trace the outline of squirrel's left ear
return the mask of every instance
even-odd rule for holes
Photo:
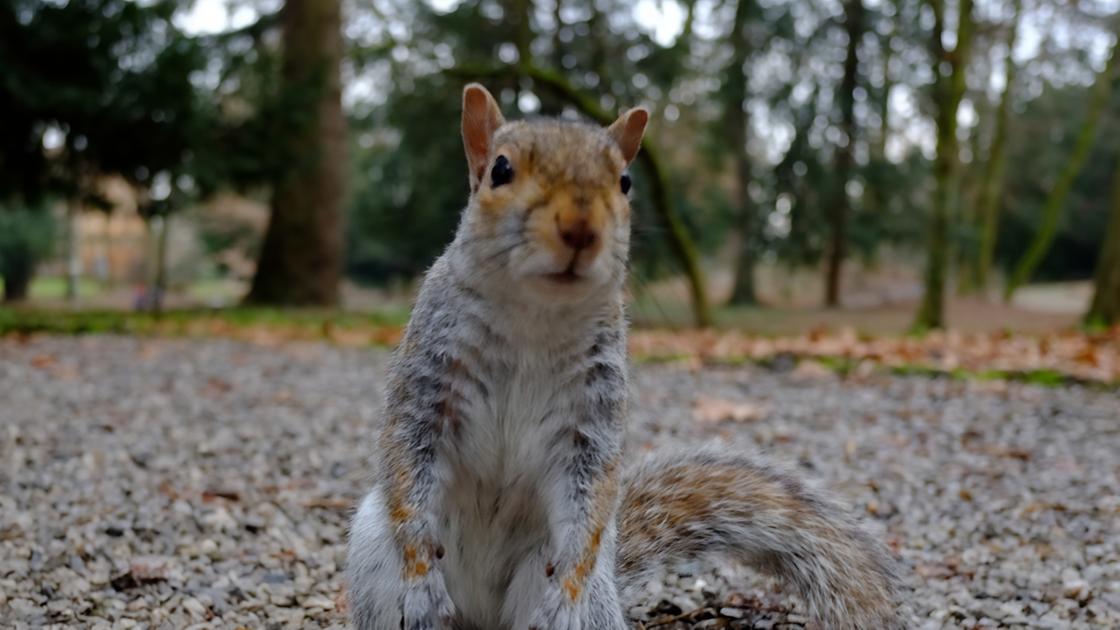
[[[471,191],[475,191],[483,177],[488,163],[494,133],[505,122],[495,98],[479,83],[472,83],[465,86],[463,94],[462,133],[470,174]]]
[[[643,134],[649,119],[649,114],[647,110],[637,106],[625,112],[607,129],[608,133],[615,141],[621,150],[624,158],[627,163],[631,162],[639,151]]]

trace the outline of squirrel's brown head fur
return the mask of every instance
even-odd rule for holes
[[[552,300],[578,299],[623,276],[628,255],[630,222],[629,177],[624,170],[637,153],[648,118],[647,110],[638,108],[627,111],[609,128],[552,119],[505,122],[493,97],[479,84],[471,84],[464,89],[462,131],[470,171],[471,199],[466,214],[462,238],[495,246],[491,266],[500,265],[503,269],[485,269],[500,282],[518,285],[511,288]]]

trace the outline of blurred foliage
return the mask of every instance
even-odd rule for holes
[[[55,233],[53,217],[48,213],[40,209],[19,208],[0,211],[0,278],[3,282],[4,289],[3,294],[4,301],[13,301],[25,298],[38,262],[50,253]]]
[[[921,0],[866,1],[866,31],[860,44],[855,103],[854,167],[849,182],[836,182],[835,155],[842,142],[839,88],[848,37],[839,1],[677,0],[639,5],[625,0],[466,0],[434,5],[418,0],[364,0],[347,5],[345,78],[350,129],[351,187],[347,211],[346,264],[349,276],[369,284],[406,280],[422,272],[448,243],[467,197],[467,181],[458,128],[461,85],[479,68],[503,70],[485,81],[508,115],[581,116],[563,94],[523,72],[525,62],[561,76],[607,111],[644,104],[654,113],[650,134],[665,151],[673,202],[704,256],[726,262],[740,240],[756,251],[758,260],[796,267],[817,267],[828,249],[831,192],[843,186],[851,206],[847,240],[850,256],[873,264],[884,251],[915,252],[925,245],[933,190],[929,5]],[[174,18],[191,7],[188,1],[71,0],[67,2],[8,0],[0,9],[0,199],[66,198],[97,206],[96,177],[119,174],[141,191],[146,215],[173,212],[216,191],[233,189],[262,199],[290,160],[276,136],[307,112],[310,94],[282,89],[277,15],[248,0],[257,18],[243,27],[207,35],[186,33]],[[1113,19],[1099,3],[1026,3],[1023,13],[1056,28],[1035,34],[1041,39],[1013,85],[1007,171],[996,254],[999,267],[1010,267],[1036,231],[1042,205],[1072,146],[1094,71]],[[957,260],[967,259],[977,247],[976,225],[967,220],[986,158],[997,94],[991,77],[1001,63],[1012,0],[977,1],[978,25],[961,129],[963,190],[949,238]],[[1086,278],[1095,266],[1108,213],[1108,192],[1118,156],[1115,143],[1098,142],[1070,194],[1053,247],[1038,269],[1037,279]],[[648,173],[635,166],[634,268],[643,279],[679,272],[651,208]],[[740,150],[748,157],[749,234],[742,234],[732,155]],[[675,33],[667,37],[639,13],[646,5],[679,9]],[[743,143],[729,137],[727,113],[742,106],[750,127]],[[1120,99],[1112,98],[1098,135],[1120,135]],[[202,235],[212,251],[246,239],[217,229]],[[735,50],[729,30],[742,7],[747,47]],[[730,87],[737,68],[746,80],[745,101]]]
[[[1007,187],[1004,204],[1005,222],[1001,229],[997,258],[1006,269],[1012,265],[1037,229],[1045,200],[1057,176],[1073,148],[1084,111],[1089,89],[1079,86],[1049,87],[1025,105],[1024,111],[1013,119],[1014,132],[1009,139],[1009,163]],[[1114,142],[1097,142],[1070,192],[1053,247],[1040,265],[1035,276],[1037,280],[1052,281],[1092,276],[1108,219],[1109,192],[1120,156],[1120,147]],[[1098,133],[1099,139],[1120,137],[1120,98],[1112,98],[1110,111],[1105,115]],[[1120,95],[1120,81],[1113,92]],[[1047,149],[1039,151],[1041,143]]]
[[[693,237],[708,255],[720,251],[738,227],[738,211],[731,197],[729,152],[735,150],[725,132],[726,83],[710,70],[735,61],[723,38],[737,3],[685,3],[687,8],[707,5],[706,25],[726,30],[702,36],[685,30],[673,44],[661,44],[636,19],[630,3],[565,0],[561,4],[467,0],[442,13],[421,2],[374,2],[376,19],[402,28],[378,28],[361,49],[378,52],[360,56],[364,71],[374,73],[394,89],[377,96],[384,103],[355,113],[354,192],[350,212],[348,268],[356,278],[374,282],[414,275],[428,266],[450,237],[466,198],[465,167],[457,131],[459,92],[467,75],[457,69],[506,63],[511,69],[510,78],[487,81],[508,114],[579,115],[561,97],[516,72],[525,38],[534,66],[561,70],[573,84],[612,110],[639,103],[653,108],[656,117],[649,133],[661,144],[674,147],[668,159],[675,200]],[[765,260],[780,260],[792,266],[813,266],[821,260],[828,235],[827,215],[834,146],[836,76],[822,62],[843,61],[843,26],[828,7],[796,2],[767,5],[748,3],[746,30],[754,46],[744,62],[750,91],[743,106],[756,114],[747,148],[752,163],[749,190],[753,217],[746,242]],[[928,163],[918,150],[892,160],[873,148],[882,129],[864,128],[854,178],[849,249],[856,257],[873,262],[885,245],[911,246],[924,240],[930,184]],[[641,171],[635,174],[634,269],[645,278],[676,272],[661,229],[652,218]],[[869,15],[873,30],[863,54],[881,52],[891,38],[917,37],[890,3]],[[864,127],[887,94],[886,82],[860,78]],[[783,154],[771,155],[768,127],[781,126],[790,138]],[[893,66],[900,75],[918,60],[896,53]],[[532,18],[524,29],[518,7],[529,7]],[[862,64],[862,72],[872,73],[874,58]]]
[[[155,198],[167,199],[172,188],[194,189],[189,164],[201,158],[199,143],[212,121],[213,103],[191,83],[191,75],[202,70],[206,60],[201,42],[177,30],[171,19],[180,3],[166,0],[144,3],[121,0],[74,0],[64,3],[45,3],[32,0],[14,0],[0,6],[0,116],[5,122],[0,133],[0,193],[17,193],[36,198],[48,192],[104,207],[97,193],[96,176],[116,173],[146,191],[156,184]]]
[[[353,192],[349,213],[347,271],[355,278],[378,282],[393,278],[408,279],[423,271],[450,240],[469,191],[459,129],[459,86],[449,86],[445,77],[439,74],[417,79],[416,90],[396,94],[376,113],[352,123],[357,139],[354,155]]]

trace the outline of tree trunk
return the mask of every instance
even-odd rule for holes
[[[959,7],[959,22],[955,47],[951,52],[943,49],[942,38],[945,29],[943,0],[928,0],[935,16],[935,23],[932,35],[934,85],[936,106],[937,144],[934,171],[936,186],[931,220],[923,298],[914,326],[919,329],[940,328],[944,326],[944,301],[946,270],[948,255],[948,224],[958,196],[959,147],[956,134],[958,109],[965,90],[965,73],[971,50],[973,23],[972,0],[961,0]],[[948,77],[941,69],[946,62],[949,66]]]
[[[729,303],[735,305],[752,305],[758,302],[754,281],[755,257],[754,247],[755,227],[754,208],[749,195],[749,183],[751,179],[750,161],[746,146],[749,134],[749,122],[746,110],[747,84],[743,67],[750,54],[750,45],[745,29],[748,13],[754,0],[738,0],[731,33],[732,57],[725,71],[725,128],[730,144],[730,153],[735,175],[735,183],[732,200],[736,210],[739,235],[739,249],[735,262],[733,287]]]
[[[13,303],[25,300],[28,296],[30,285],[34,275],[34,263],[28,258],[25,263],[9,267],[3,277],[3,303]]]
[[[341,103],[340,64],[342,52],[340,0],[287,0],[283,10],[283,53],[282,78],[285,93],[298,105],[285,121],[280,148],[288,158],[288,166],[274,185],[271,217],[248,301],[254,303],[282,305],[334,305],[338,303],[342,261],[342,207],[346,185],[346,152],[345,123]]]
[[[854,113],[855,92],[858,82],[858,51],[864,28],[864,8],[861,0],[848,0],[845,4],[845,28],[848,39],[843,78],[838,95],[841,113],[841,128],[845,137],[844,143],[836,148],[834,161],[835,183],[830,209],[830,239],[826,262],[825,294],[824,299],[827,307],[839,306],[840,296],[840,284],[842,265],[847,252],[847,222],[850,211],[850,202],[847,192],[847,185],[851,177],[854,163],[853,153],[856,136],[856,123]]]
[[[880,125],[878,135],[876,139],[875,152],[877,158],[884,160],[886,155],[886,148],[890,133],[890,104],[889,100],[892,87],[890,72],[891,59],[893,55],[892,47],[893,37],[889,32],[882,40],[882,69],[883,79],[882,94],[879,104]]]
[[[651,186],[651,196],[654,202],[656,214],[668,234],[669,244],[681,265],[689,283],[690,297],[695,325],[702,328],[711,326],[713,321],[707,297],[705,277],[699,263],[699,257],[692,239],[676,211],[671,193],[669,176],[657,150],[647,138],[642,144],[642,149],[637,159],[645,164],[646,170],[652,177]]]
[[[561,32],[564,27],[563,14],[563,0],[555,0],[553,11],[553,15],[554,27],[552,33],[552,64],[555,69],[559,71],[564,71],[563,61],[565,49],[561,36]]]
[[[1022,0],[1014,0],[1014,10],[1007,43],[1008,49],[1005,61],[1005,74],[1006,82],[1001,95],[996,115],[996,127],[988,153],[988,160],[984,171],[980,202],[978,210],[981,230],[976,266],[975,284],[978,290],[986,293],[989,287],[991,269],[997,242],[999,218],[1006,168],[1006,142],[1008,131],[1011,94],[1016,75],[1017,67],[1013,58],[1013,52],[1017,39]]]
[[[1118,157],[1117,168],[1113,182],[1113,192],[1111,214],[1107,231],[1097,266],[1094,283],[1094,296],[1085,320],[1089,325],[1112,325],[1120,323],[1120,157]]]
[[[522,65],[531,65],[533,62],[531,50],[531,46],[533,39],[533,33],[531,21],[532,5],[532,0],[517,0],[509,8],[515,29],[515,44],[518,54],[518,63]]]
[[[66,261],[65,298],[67,302],[73,304],[77,302],[81,269],[81,264],[77,228],[77,222],[80,211],[80,201],[72,198],[66,205],[65,227],[66,237]]]
[[[591,15],[585,21],[592,39],[590,59],[590,68],[596,75],[598,79],[597,84],[604,93],[609,92],[611,77],[609,70],[609,54],[605,43],[611,40],[613,36],[608,23],[608,19],[599,8],[600,3],[590,2],[588,6]]]
[[[963,238],[954,239],[950,244],[956,269],[956,289],[958,295],[971,295],[977,292],[975,263],[977,256],[977,245],[975,237],[980,223],[979,204],[984,185],[979,170],[983,149],[984,127],[991,124],[991,113],[986,105],[978,102],[974,104],[979,123],[969,132],[968,141],[969,153],[973,158],[968,170],[961,168],[957,185],[959,194],[956,206],[960,209],[959,221],[965,229]]]
[[[1074,146],[1073,152],[1062,170],[1043,207],[1041,223],[1026,251],[1017,262],[1004,292],[1004,301],[1010,301],[1015,291],[1028,281],[1049,250],[1057,230],[1062,208],[1074,181],[1082,169],[1096,139],[1097,128],[1110,96],[1115,69],[1120,59],[1120,37],[1117,37],[1105,68],[1096,79],[1086,115]]]
[[[170,215],[158,216],[159,230],[156,236],[155,251],[155,268],[150,295],[150,307],[152,311],[157,313],[162,312],[163,302],[167,287],[167,252],[170,228]]]
[[[753,244],[745,233],[740,235],[733,269],[734,273],[732,291],[729,298],[728,303],[732,305],[743,306],[758,304],[757,293],[754,278],[756,258]],[[750,221],[742,221],[741,231],[748,232]]]

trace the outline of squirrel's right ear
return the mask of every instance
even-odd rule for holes
[[[488,163],[494,133],[505,122],[495,98],[484,87],[477,83],[472,83],[465,86],[463,94],[462,133],[470,174],[471,191],[475,191],[482,180]]]
[[[607,129],[608,134],[612,137],[621,150],[626,163],[631,163],[639,151],[644,131],[649,119],[649,111],[637,106],[625,112],[613,123]]]

